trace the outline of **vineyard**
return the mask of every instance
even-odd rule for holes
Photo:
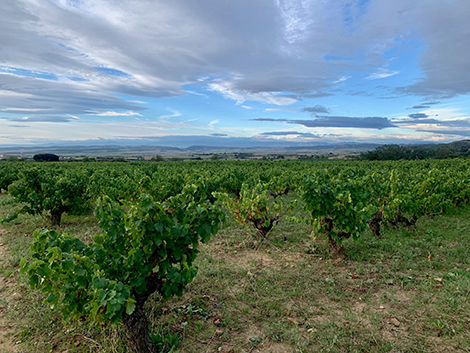
[[[17,278],[14,303],[7,303],[0,292],[0,308],[15,325],[15,341],[27,351],[48,352],[274,352],[394,352],[470,351],[470,245],[468,238],[470,207],[470,161],[466,159],[413,161],[231,161],[108,163],[0,163],[0,214],[5,232],[1,239],[11,251],[8,262],[0,266],[0,276]]]

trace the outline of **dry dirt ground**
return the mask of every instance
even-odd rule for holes
[[[0,346],[0,353],[18,352],[17,351],[14,341],[14,328],[7,315],[7,308],[11,307],[15,298],[15,290],[16,284],[13,275],[7,276],[0,272]],[[7,252],[7,247],[3,240],[3,236],[9,232],[4,229],[0,229],[0,268],[4,268],[6,266]]]

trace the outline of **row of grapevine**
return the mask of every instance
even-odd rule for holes
[[[331,241],[340,244],[344,238],[357,238],[369,224],[375,235],[380,236],[380,223],[413,225],[420,216],[440,213],[450,205],[464,203],[470,197],[468,160],[396,162],[357,162],[311,163],[299,161],[285,162],[223,162],[150,164],[146,163],[126,164],[122,163],[102,164],[40,164],[32,167],[27,163],[17,164],[16,170],[0,168],[0,177],[16,201],[21,202],[24,206],[17,212],[47,215],[51,220],[51,225],[59,225],[62,213],[79,214],[90,210],[98,197],[105,195],[119,204],[133,199],[144,192],[161,201],[180,193],[186,185],[198,182],[205,186],[207,197],[212,203],[218,198],[241,223],[252,223],[262,239],[283,214],[287,214],[291,207],[283,204],[283,195],[293,191],[302,202],[308,215],[305,220],[313,225],[315,231],[327,233]]]
[[[470,198],[470,163],[466,160],[448,161],[398,162],[336,162],[312,163],[300,161],[258,162],[151,163],[43,164],[22,163],[12,170],[0,164],[0,180],[20,207],[15,217],[21,213],[40,214],[49,218],[53,226],[59,226],[62,213],[81,214],[94,210],[104,234],[95,236],[93,243],[85,244],[77,238],[47,230],[36,231],[30,257],[22,261],[22,270],[28,274],[31,285],[39,287],[46,293],[48,304],[62,306],[64,317],[90,316],[98,322],[124,323],[130,349],[136,352],[154,352],[143,306],[150,294],[157,292],[164,298],[179,295],[197,273],[194,263],[200,242],[206,242],[216,233],[225,216],[223,210],[227,209],[238,222],[252,225],[258,239],[263,241],[276,224],[299,203],[303,208],[303,216],[295,219],[309,223],[316,234],[326,234],[331,252],[342,253],[345,239],[358,239],[369,226],[375,236],[381,236],[381,224],[412,226],[421,216],[441,213],[450,205],[466,203]]]
[[[181,192],[185,185],[197,182],[204,184],[209,198],[212,202],[217,198],[230,209],[237,220],[243,223],[252,223],[262,238],[282,215],[286,214],[291,207],[282,204],[282,196],[293,190],[302,202],[309,217],[308,221],[319,232],[326,232],[334,243],[341,243],[342,239],[350,237],[357,238],[369,223],[375,235],[380,236],[380,223],[384,221],[393,224],[413,225],[421,215],[441,213],[448,205],[466,202],[469,197],[468,160],[454,160],[449,161],[393,162],[358,162],[310,163],[301,161],[283,162],[242,162],[168,163],[155,164],[145,163],[127,164],[123,163],[75,164],[37,164],[32,167],[27,163],[15,164],[15,169],[3,168],[7,163],[0,165],[0,179],[13,197],[24,205],[18,213],[44,214],[51,218],[51,225],[59,225],[62,213],[78,214],[89,211],[99,196],[106,195],[119,204],[145,193],[159,200],[163,200]]]

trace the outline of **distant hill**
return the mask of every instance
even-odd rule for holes
[[[458,141],[450,143],[446,145],[451,151],[465,153],[469,151],[470,149],[470,140],[461,140],[463,141]]]
[[[274,153],[281,154],[294,154],[340,152],[343,154],[356,154],[378,146],[378,144],[352,144],[324,145],[310,145],[270,147],[246,147],[193,145],[185,148],[181,148],[169,146],[149,145],[103,145],[89,146],[85,145],[51,146],[40,146],[0,147],[0,154],[3,153],[7,155],[23,155],[27,157],[31,157],[35,154],[42,153],[53,153],[62,156],[73,156],[77,157],[88,156],[109,156],[152,155],[181,155],[202,154],[227,153],[241,153],[264,154]]]
[[[362,152],[358,158],[364,160],[397,160],[404,159],[408,160],[417,159],[441,159],[463,157],[468,157],[470,154],[470,140],[463,140],[445,144],[434,144],[412,145],[403,145],[391,144],[379,146],[373,150],[365,152]]]
[[[370,149],[379,147],[381,144],[365,143],[348,143],[346,144],[322,145],[303,146],[287,147],[286,146],[285,150],[309,151],[320,151],[327,150],[340,151],[344,150],[351,151],[362,151]]]
[[[266,155],[275,154],[288,156],[317,154],[322,155],[329,155],[333,154],[339,158],[346,156],[355,156],[359,159],[370,160],[424,159],[429,158],[453,158],[470,154],[470,140],[463,140],[445,144],[431,144],[399,145],[395,144],[383,145],[368,143],[350,143],[326,145],[310,145],[267,147],[246,147],[195,145],[183,148],[155,145],[92,145],[38,146],[0,147],[0,155],[11,156],[23,156],[30,159],[34,154],[51,153],[67,158],[100,157],[108,157],[113,158],[117,157],[134,158],[138,156],[150,156],[161,155],[170,158],[176,157],[189,158],[199,155],[219,154],[223,153],[232,154],[242,153],[256,155]]]

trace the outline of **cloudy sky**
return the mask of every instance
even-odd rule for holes
[[[445,142],[470,138],[470,0],[197,0],[0,0],[0,145],[112,142],[173,145],[209,144],[222,145],[250,145],[298,143],[318,144],[354,142],[392,143]]]

